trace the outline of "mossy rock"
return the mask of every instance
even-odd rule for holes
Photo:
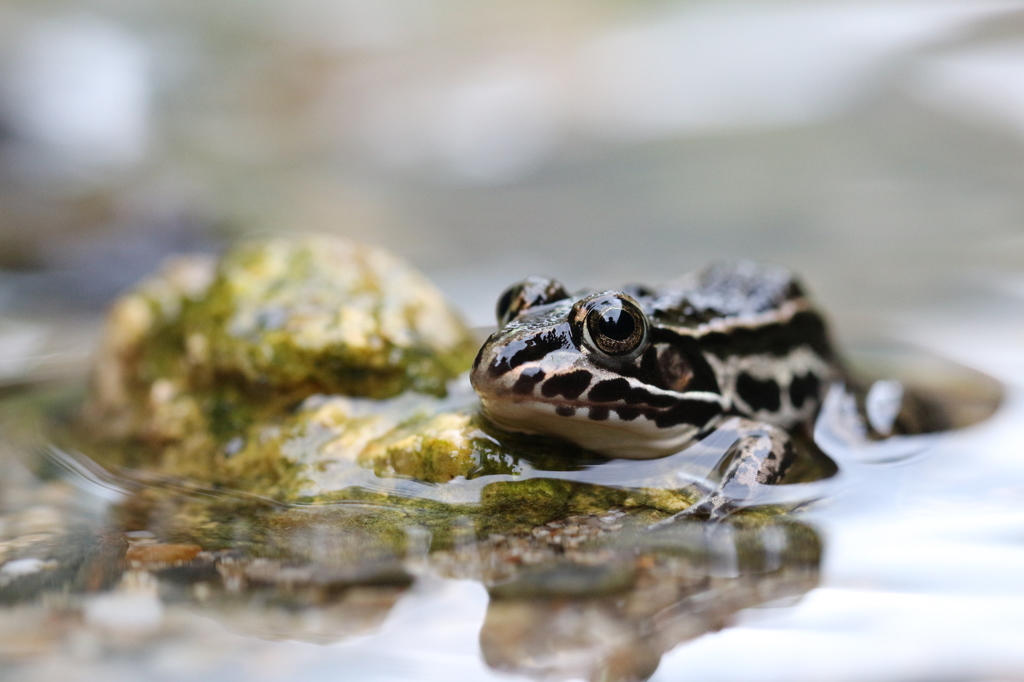
[[[244,244],[226,255],[218,265],[215,278],[203,297],[183,312],[185,346],[197,368],[219,374],[235,374],[245,383],[275,391],[338,394],[385,398],[409,389],[443,396],[446,381],[467,368],[477,347],[464,324],[434,285],[404,261],[381,249],[340,239],[313,237],[298,239],[278,239]]]
[[[470,332],[438,290],[422,275],[399,258],[377,248],[337,238],[307,237],[244,243],[217,261],[202,256],[177,259],[113,304],[93,371],[90,396],[83,411],[83,424],[94,437],[107,442],[136,442],[150,449],[158,460],[167,447],[185,452],[199,463],[254,425],[285,414],[311,395],[322,393],[385,398],[409,391],[443,396],[447,382],[468,368],[477,346]]]

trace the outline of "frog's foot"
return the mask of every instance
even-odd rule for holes
[[[858,405],[858,393],[838,383],[830,387],[815,425],[813,438],[816,445],[843,468],[849,469],[859,464],[898,461],[912,456],[928,448],[948,425],[943,422],[944,414],[907,393],[897,381],[877,381],[868,391],[865,411]]]
[[[720,521],[740,508],[717,490],[692,505],[686,509],[656,523],[651,525],[650,530],[670,525],[681,520],[697,520]]]
[[[719,428],[737,432],[737,439],[724,455],[718,468],[720,476],[719,483],[702,498],[685,510],[652,525],[652,529],[668,525],[682,519],[699,519],[720,520],[756,500],[765,487],[774,485],[782,479],[796,456],[791,436],[781,428],[765,423],[734,416]]]

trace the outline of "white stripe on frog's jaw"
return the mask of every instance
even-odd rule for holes
[[[587,351],[578,347],[564,318],[551,316],[546,324],[536,319],[514,322],[491,337],[480,351],[471,374],[472,384],[481,398],[485,414],[496,425],[510,430],[556,436],[608,457],[655,458],[678,451],[719,418],[725,409],[723,396],[711,391],[671,391],[648,385],[618,369],[597,364]]]

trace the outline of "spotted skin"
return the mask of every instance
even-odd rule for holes
[[[785,473],[792,451],[785,432],[811,422],[819,410],[828,385],[842,376],[824,323],[790,273],[781,268],[746,262],[714,266],[658,288],[633,286],[617,292],[569,294],[555,281],[537,276],[510,288],[498,308],[503,325],[482,347],[470,376],[488,418],[502,428],[563,438],[604,456],[635,459],[662,457],[685,448],[730,418],[743,418],[741,432],[770,446],[737,445],[727,478],[732,486],[754,466],[758,483],[773,483]],[[615,337],[609,341],[593,336],[604,331]]]

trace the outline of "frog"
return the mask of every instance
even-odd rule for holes
[[[751,497],[760,486],[778,484],[795,461],[794,433],[811,428],[830,388],[848,377],[831,338],[828,325],[795,275],[781,266],[744,261],[715,264],[661,286],[630,285],[616,290],[585,290],[571,294],[556,278],[533,275],[505,289],[496,306],[497,328],[477,353],[470,376],[487,420],[499,429],[565,440],[605,458],[652,459],[677,453],[717,430],[730,429],[737,437],[720,462],[718,482],[689,513],[721,513],[736,501]]]

